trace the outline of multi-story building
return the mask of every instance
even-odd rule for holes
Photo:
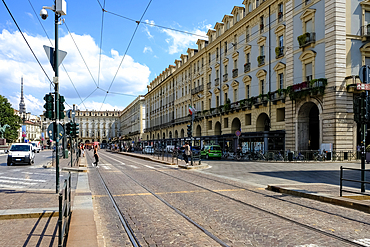
[[[16,141],[17,142],[24,142],[24,140],[33,141],[41,141],[42,138],[41,133],[41,120],[39,116],[33,115],[30,113],[20,113],[19,111],[15,110],[15,115],[16,115],[20,116],[23,122],[21,128],[19,128],[18,133],[18,137]],[[26,126],[25,128],[26,132],[26,136],[22,136],[22,126]]]
[[[109,141],[119,136],[120,125],[119,116],[121,111],[96,111],[94,110],[90,111],[86,110],[86,111],[77,110],[75,113],[75,120],[79,125],[79,140],[84,143],[99,142],[104,148]],[[52,121],[45,118],[42,114],[41,119],[43,119],[43,126],[42,130],[45,134],[46,140],[49,138],[46,132],[48,127]],[[67,116],[59,123],[64,124],[70,121],[70,120]]]
[[[120,119],[120,141],[120,145],[130,146],[134,145],[137,148],[141,147],[141,143],[143,131],[145,127],[145,109],[146,109],[144,96],[138,96],[135,100],[128,105],[123,111],[121,111],[119,119]]]
[[[190,124],[191,118],[188,112],[189,104],[197,110],[193,126],[193,134],[197,144],[214,143],[233,149],[239,144],[251,150],[316,150],[324,147],[339,151],[355,150],[359,140],[357,136],[358,129],[353,117],[353,94],[358,92],[354,86],[359,68],[370,61],[370,51],[368,25],[370,18],[370,1],[280,0],[245,0],[242,7],[234,7],[230,15],[226,15],[207,34],[209,40],[197,40],[198,49],[190,49],[164,71],[150,83],[145,99],[148,107],[146,118],[145,141],[166,143],[181,142],[186,138],[186,125]]]

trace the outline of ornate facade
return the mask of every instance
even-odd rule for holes
[[[208,40],[198,40],[196,49],[190,49],[150,83],[145,99],[147,107],[144,139],[148,144],[182,142],[186,137],[185,131],[191,120],[188,110],[190,104],[197,110],[193,126],[193,135],[197,144],[218,143],[226,148],[233,149],[239,145],[251,150],[317,150],[325,146],[338,151],[355,150],[359,141],[356,124],[353,117],[353,95],[359,92],[354,87],[359,68],[365,64],[370,64],[370,51],[368,26],[370,22],[370,3],[366,1],[334,0],[329,2],[322,0],[244,0],[243,7],[234,7],[229,15],[225,15],[207,34]]]

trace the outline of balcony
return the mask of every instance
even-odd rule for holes
[[[273,104],[276,105],[278,101],[282,100],[280,101],[283,103],[285,103],[286,93],[286,89],[280,89],[276,91],[271,93],[270,95],[270,99]]]
[[[257,57],[258,65],[259,66],[261,66],[265,64],[265,56],[259,56]]]
[[[223,82],[229,81],[228,80],[228,74],[227,73],[223,75]]]
[[[219,86],[219,78],[216,78],[215,81],[215,86]]]
[[[365,37],[365,40],[370,37],[370,24],[366,25],[361,27],[361,35],[364,39]]]
[[[284,46],[280,47],[276,47],[275,49],[276,59],[277,59],[284,56]]]
[[[247,63],[245,63],[244,66],[244,73],[245,73],[249,72],[251,67],[251,63],[249,62]]]
[[[239,77],[238,76],[238,69],[233,69],[232,74],[233,74],[233,78]]]
[[[297,39],[299,43],[299,47],[302,48],[303,48],[310,44],[315,42],[316,36],[315,38],[315,33],[313,32],[309,33],[306,33],[301,35],[297,37]]]
[[[297,100],[303,98],[307,96],[314,96],[319,95],[317,94],[323,95],[327,84],[327,79],[325,78],[322,78],[318,79],[314,79],[310,81],[305,81],[298,84],[295,84],[287,88],[287,93],[289,96],[291,100]]]

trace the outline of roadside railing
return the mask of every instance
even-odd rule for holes
[[[363,195],[370,196],[370,193],[366,193],[364,189],[364,192],[362,192],[347,190],[343,189],[343,181],[353,182],[356,183],[360,183],[362,188],[365,188],[366,186],[366,184],[370,184],[370,182],[369,181],[357,180],[352,179],[344,178],[343,177],[344,170],[348,170],[364,172],[370,172],[370,169],[364,169],[350,168],[346,168],[342,166],[340,168],[340,197],[342,197],[342,193],[345,192],[350,193]]]
[[[59,193],[59,208],[58,229],[58,247],[66,246],[66,242],[69,229],[70,220],[72,211],[71,208],[71,173],[69,172],[67,177],[64,181],[64,183],[60,192]]]

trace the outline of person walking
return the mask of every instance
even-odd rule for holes
[[[85,149],[83,143],[81,146],[81,150],[83,157],[85,157],[84,150]]]
[[[185,145],[182,147],[186,148],[184,149],[184,153],[183,157],[184,155],[184,160],[187,166],[188,164],[188,156],[191,155],[191,150],[189,145],[188,142],[185,142]]]
[[[98,167],[99,157],[98,153],[98,149],[97,144],[94,148],[94,154],[95,162],[93,163],[93,167],[95,163],[95,167]]]

